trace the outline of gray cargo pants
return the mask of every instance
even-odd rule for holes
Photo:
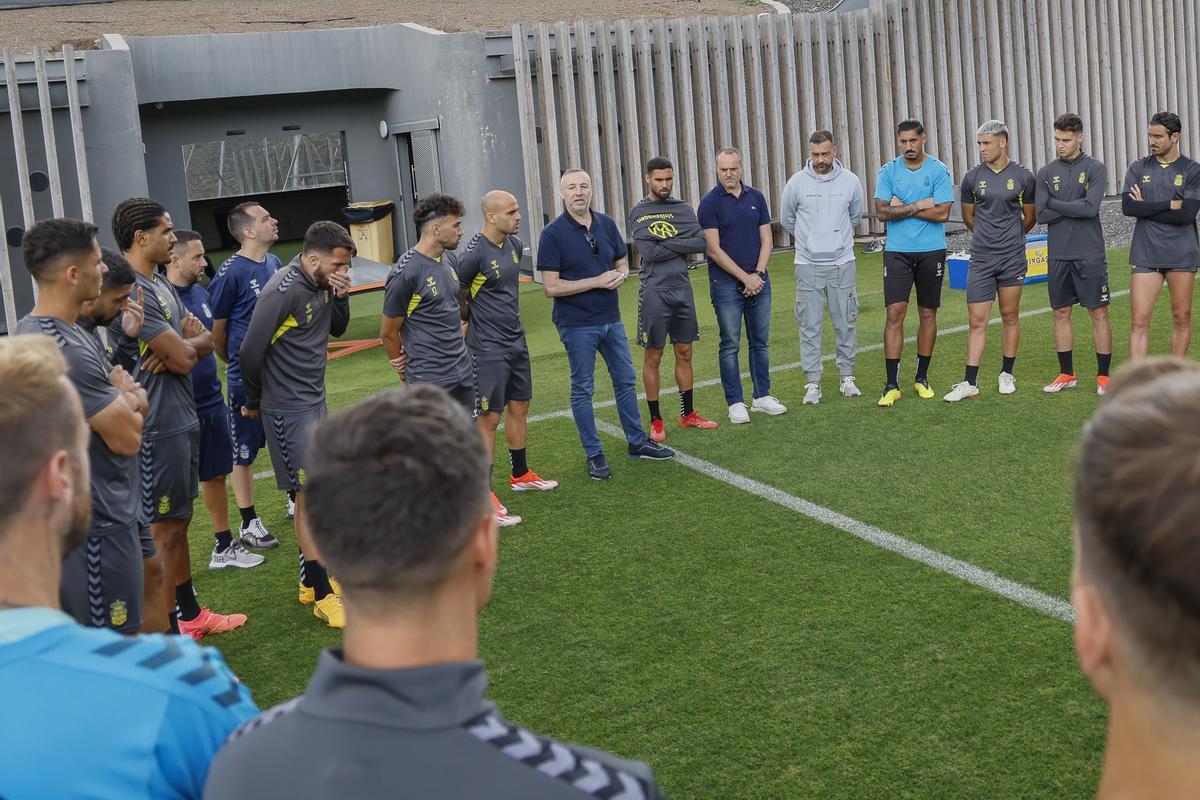
[[[819,381],[823,372],[821,353],[824,308],[827,300],[836,340],[836,364],[841,376],[852,375],[854,370],[856,345],[856,321],[859,311],[856,289],[856,262],[852,260],[840,265],[795,264],[796,296],[795,315],[799,326],[801,365],[810,383]]]

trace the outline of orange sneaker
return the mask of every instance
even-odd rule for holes
[[[666,440],[666,434],[663,421],[660,419],[653,419],[651,422],[650,439],[657,444]]]
[[[1057,393],[1065,389],[1075,388],[1078,382],[1076,376],[1072,374],[1060,373],[1052,382],[1044,386],[1043,391],[1047,393]]]
[[[510,514],[505,506],[501,503],[493,491],[491,495],[497,522],[500,527],[506,527],[518,524],[522,521],[522,517]]]
[[[514,491],[547,491],[555,488],[559,485],[557,481],[541,479],[533,470],[529,470],[521,476],[510,476],[510,488]]]
[[[680,418],[679,423],[681,427],[692,427],[702,429],[715,429],[719,427],[716,422],[703,418],[697,412],[693,411],[685,416]]]
[[[1108,389],[1110,381],[1110,376],[1097,376],[1096,381],[1096,391],[1097,395],[1101,396],[1105,395]]]
[[[213,612],[206,607],[202,607],[198,616],[190,622],[180,619],[178,623],[181,635],[188,636],[197,641],[207,636],[230,631],[243,626],[248,618],[243,614],[232,614],[224,615]]]

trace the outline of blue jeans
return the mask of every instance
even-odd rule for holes
[[[610,374],[621,424],[628,442],[632,447],[642,444],[647,438],[641,424],[636,388],[636,375],[623,323],[618,322],[595,326],[559,327],[558,331],[567,353],[571,376],[570,397],[571,409],[585,454],[589,457],[601,453],[603,449],[598,436],[592,402],[594,391],[594,376],[597,352],[603,357]]]
[[[710,293],[719,328],[719,370],[727,405],[745,402],[738,358],[742,324],[744,318],[749,346],[749,365],[754,399],[770,395],[771,384],[768,359],[771,312],[771,285],[769,275],[764,288],[758,295],[746,299],[738,291],[740,284],[736,281],[723,278],[710,278]]]

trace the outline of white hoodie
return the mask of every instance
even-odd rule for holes
[[[864,193],[859,179],[836,159],[828,175],[820,175],[813,169],[811,160],[786,183],[781,204],[781,224],[795,238],[795,263],[834,265],[846,263],[854,259],[853,242],[853,229],[862,220],[864,207]]]

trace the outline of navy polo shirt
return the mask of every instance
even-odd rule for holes
[[[698,208],[698,219],[702,229],[718,229],[720,246],[738,266],[747,271],[753,271],[757,266],[761,244],[759,227],[771,222],[767,200],[761,192],[750,186],[742,184],[742,193],[736,197],[727,191],[719,182],[701,201]],[[710,278],[725,279],[731,281],[736,280],[710,258],[708,262]]]
[[[579,223],[566,211],[553,221],[541,232],[537,256],[537,269],[558,272],[563,280],[581,280],[591,278],[613,269],[616,261],[627,257],[627,250],[623,237],[612,218],[602,213],[591,211],[592,221],[590,230]],[[568,296],[554,298],[553,321],[559,327],[577,327],[609,324],[620,321],[619,299],[617,291],[598,288]],[[596,254],[588,240],[589,233],[595,243]]]

